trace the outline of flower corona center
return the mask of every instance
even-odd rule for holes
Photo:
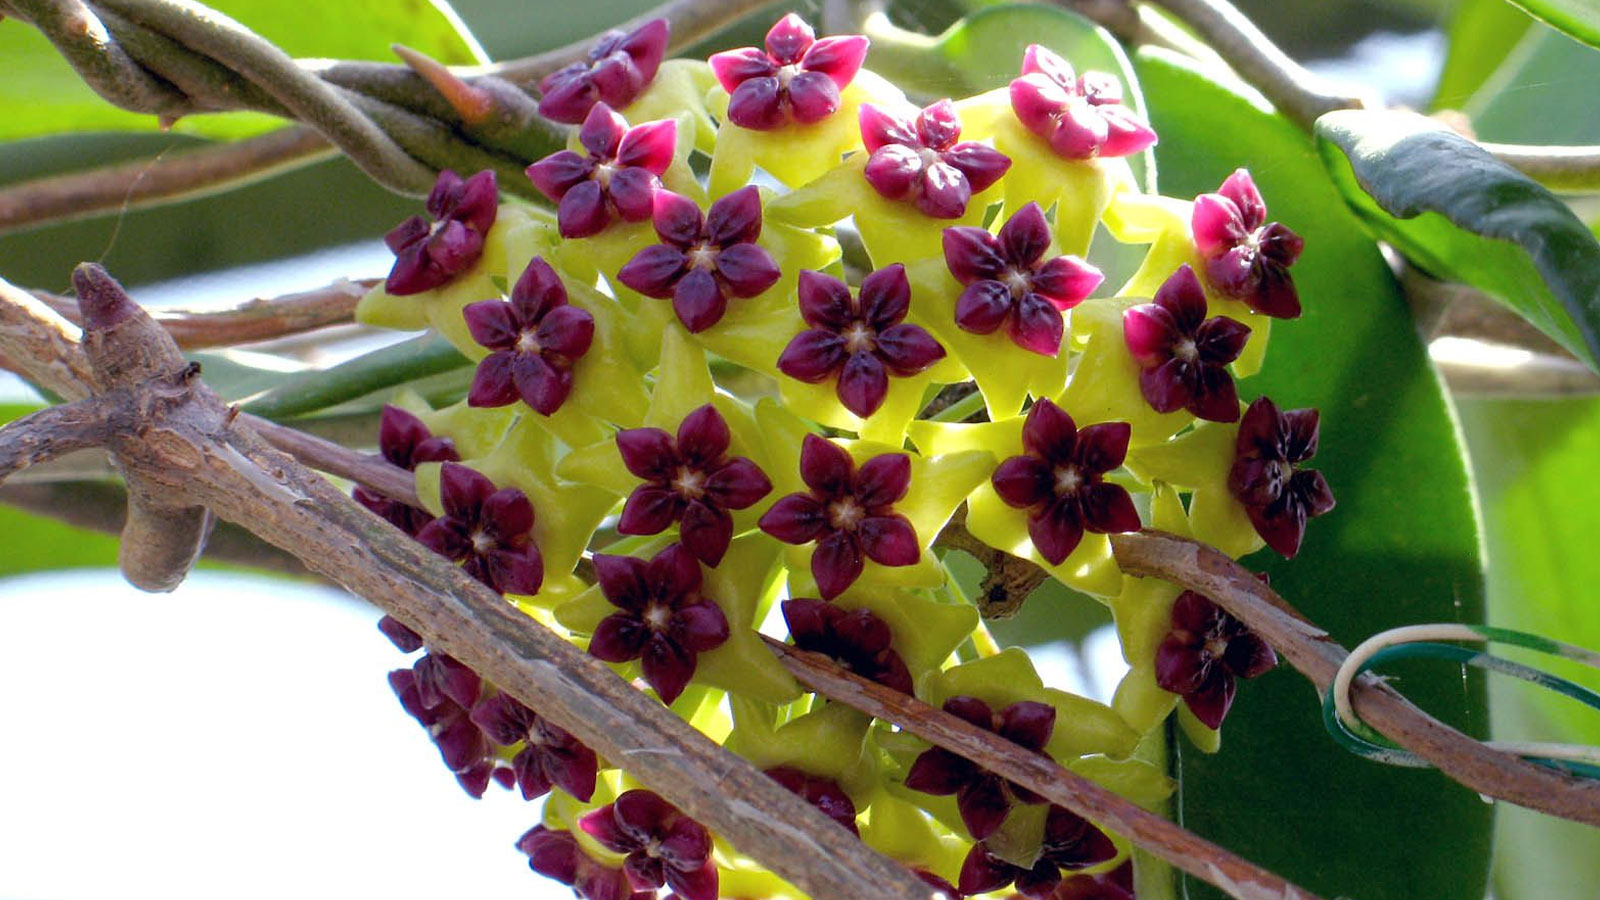
[[[1032,281],[1029,273],[1012,265],[1003,272],[1000,279],[1007,287],[1014,299],[1020,299],[1032,289]]]
[[[542,352],[542,347],[534,330],[523,330],[518,336],[515,346],[517,352],[528,354],[538,354]]]
[[[612,179],[616,172],[616,167],[610,163],[601,163],[595,166],[593,174],[593,179],[598,182],[603,189],[609,189],[611,184]]]
[[[860,522],[865,516],[865,510],[852,498],[846,498],[831,503],[827,508],[829,522],[835,530],[853,531],[857,528]]]
[[[472,545],[474,552],[478,554],[483,554],[493,550],[496,546],[496,541],[481,529],[472,532],[470,536],[470,541]]]
[[[673,611],[670,606],[662,603],[652,603],[645,610],[642,618],[645,623],[652,631],[659,632],[667,630],[673,620]]]
[[[704,495],[706,478],[704,472],[681,465],[671,482],[671,487],[686,499],[692,500],[697,499]]]
[[[861,322],[856,322],[849,326],[843,333],[846,349],[849,353],[870,352],[875,348],[875,331]]]
[[[1068,496],[1076,493],[1083,484],[1084,479],[1076,466],[1069,465],[1057,467],[1054,472],[1055,479],[1054,484],[1055,493],[1060,496]]]
[[[716,262],[718,253],[715,248],[701,244],[690,250],[687,255],[689,267],[693,269],[700,269],[708,271],[715,271],[717,267]]]
[[[800,72],[800,67],[798,63],[792,63],[778,68],[777,77],[780,91],[787,91],[792,80]]]
[[[1195,362],[1198,358],[1198,349],[1194,339],[1184,338],[1174,344],[1172,351],[1173,358],[1186,362]]]
[[[1225,656],[1228,646],[1228,641],[1225,637],[1216,636],[1208,639],[1203,647],[1203,652],[1215,659],[1221,659]]]

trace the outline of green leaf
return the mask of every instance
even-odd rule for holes
[[[1600,7],[1591,0],[1510,0],[1515,4],[1534,16],[1593,47],[1600,48]]]
[[[1530,144],[1582,144],[1600,141],[1600,116],[1570,114],[1576,104],[1582,104],[1600,74],[1600,53],[1544,24],[1530,21],[1520,40],[1494,72],[1460,108],[1469,116],[1475,134],[1482,140]]]
[[[1449,44],[1446,58],[1432,102],[1433,108],[1461,108],[1501,65],[1527,32],[1532,21],[1527,15],[1504,0],[1465,0],[1458,8],[1449,26]]]
[[[209,6],[243,23],[293,56],[394,61],[390,44],[401,42],[446,63],[473,64],[487,61],[479,47],[444,0],[332,0],[322,3],[285,4],[274,0],[218,0]],[[156,117],[120,110],[91,91],[39,31],[21,21],[0,21],[0,58],[7,62],[7,77],[0,81],[0,141],[71,131],[107,130],[146,131],[158,128]],[[276,117],[250,113],[192,116],[180,121],[173,130],[212,138],[233,139],[261,133],[282,124]]]
[[[1497,625],[1543,635],[1592,648],[1600,648],[1600,604],[1594,603],[1594,585],[1600,584],[1600,555],[1593,553],[1594,536],[1600,528],[1600,493],[1593,478],[1594,461],[1600,458],[1600,397],[1541,398],[1468,396],[1459,399],[1460,420],[1468,442],[1485,521],[1485,537],[1491,564],[1488,581],[1490,621]],[[1600,877],[1600,830],[1505,805],[1499,811],[1496,824],[1495,895],[1503,900],[1591,900]],[[1491,680],[1492,728],[1497,738],[1600,744],[1600,718],[1575,703],[1507,681]],[[1525,661],[1600,690],[1600,674],[1584,666],[1562,666],[1547,656]]]
[[[1273,587],[1346,646],[1388,627],[1430,621],[1478,620],[1482,613],[1481,559],[1465,467],[1445,399],[1396,283],[1378,251],[1327,176],[1312,142],[1292,124],[1167,54],[1145,49],[1135,58],[1161,141],[1157,149],[1164,193],[1183,197],[1213,190],[1238,165],[1251,168],[1271,215],[1305,237],[1305,251],[1292,271],[1306,310],[1299,320],[1275,323],[1263,373],[1240,383],[1242,397],[1269,395],[1283,408],[1315,407],[1321,411],[1321,443],[1312,465],[1325,474],[1339,502],[1335,511],[1310,523],[1300,556],[1288,563],[1264,550],[1244,562],[1271,574]],[[1285,666],[1241,687],[1214,757],[1179,744],[1183,824],[1322,896],[1350,896],[1370,900],[1479,900],[1484,894],[1491,810],[1473,793],[1433,772],[1387,768],[1344,753],[1323,732],[1316,698],[1303,678]],[[1460,726],[1465,715],[1483,715],[1482,684],[1437,668],[1405,674],[1405,693],[1421,705]],[[1188,897],[1217,897],[1215,890],[1191,882]]]
[[[1410,259],[1437,276],[1477,286],[1510,307],[1593,368],[1600,362],[1600,244],[1568,207],[1546,189],[1497,160],[1470,141],[1421,116],[1399,111],[1338,111],[1317,120],[1318,145],[1336,182],[1350,203],[1382,239],[1391,242]]]
[[[442,337],[428,333],[377,350],[327,369],[307,371],[290,376],[244,403],[244,411],[272,419],[283,419],[323,410],[372,393],[431,376],[468,367],[472,364]]]

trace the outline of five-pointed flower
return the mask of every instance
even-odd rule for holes
[[[579,143],[589,152],[585,156],[571,150],[558,151],[530,165],[525,172],[539,192],[558,204],[557,217],[559,233],[565,238],[585,238],[599,233],[617,219],[636,223],[651,218],[654,194],[660,185],[660,178],[674,158],[677,135],[677,120],[667,119],[643,123],[630,128],[626,120],[603,101],[593,106],[578,132]]]
[[[632,535],[656,534],[678,522],[682,545],[707,566],[717,566],[728,548],[733,532],[733,521],[729,511],[751,507],[771,491],[771,482],[756,464],[746,457],[727,458],[731,437],[727,423],[713,405],[705,404],[684,417],[675,438],[660,428],[627,429],[617,432],[617,445],[626,468],[647,483],[635,488],[627,499],[617,528],[620,533]]]
[[[491,741],[502,746],[525,745],[512,760],[512,768],[524,799],[529,800],[547,793],[554,784],[579,800],[588,801],[595,789],[598,766],[597,754],[576,738],[505,693],[499,693],[478,703],[471,711],[471,719]]]
[[[595,332],[595,319],[586,309],[568,304],[567,290],[552,267],[540,257],[533,258],[512,289],[510,303],[490,299],[467,305],[462,312],[473,339],[493,352],[479,362],[467,399],[473,407],[500,407],[521,400],[542,415],[550,415],[561,407],[573,388],[573,366],[589,349]]]
[[[1126,488],[1103,481],[1103,476],[1123,464],[1131,431],[1125,422],[1101,423],[1078,429],[1070,415],[1046,398],[1035,403],[1025,419],[1022,438],[1025,454],[1005,459],[994,472],[990,481],[1000,498],[1011,507],[1029,509],[1028,533],[1041,555],[1054,566],[1063,562],[1079,544],[1085,531],[1112,533],[1138,531],[1142,524]]]
[[[419,659],[412,669],[400,669],[389,672],[388,681],[404,709],[423,726],[440,752],[442,759],[468,793],[480,798],[497,769],[484,734],[469,718],[469,709],[478,697],[481,684],[476,674],[451,658],[429,654]]]
[[[394,405],[385,405],[380,417],[379,448],[382,457],[393,465],[412,471],[418,463],[437,461],[459,461],[460,457],[452,440],[448,437],[434,436],[418,417]],[[352,491],[353,499],[411,536],[415,535],[434,518],[424,510],[383,496],[358,484]]]
[[[601,101],[618,110],[627,107],[653,80],[665,54],[669,35],[669,25],[665,19],[653,19],[628,32],[613,30],[605,32],[587,52],[585,59],[566,66],[546,76],[540,83],[541,100],[538,105],[539,114],[554,121],[569,124],[581,124],[594,105]]]
[[[963,895],[993,892],[1013,883],[1023,896],[1037,900],[1050,899],[1062,880],[1061,870],[1074,871],[1103,863],[1115,857],[1118,850],[1104,832],[1064,807],[1052,805],[1047,815],[1043,843],[1032,868],[1022,868],[996,856],[981,842],[973,846],[964,861],[959,880]]]
[[[1279,318],[1298,318],[1302,309],[1289,270],[1303,249],[1303,239],[1279,222],[1266,223],[1266,206],[1248,171],[1240,168],[1227,178],[1217,192],[1196,197],[1191,222],[1196,248],[1205,261],[1208,280],[1220,293],[1247,304],[1252,311]]]
[[[881,454],[857,467],[848,452],[827,440],[809,433],[803,440],[800,464],[801,478],[811,491],[791,494],[777,501],[760,519],[759,528],[779,540],[796,545],[816,541],[810,569],[824,599],[833,599],[854,583],[864,569],[863,555],[884,566],[913,566],[922,554],[912,523],[892,507],[909,492],[911,471],[910,457],[902,453]]]
[[[671,299],[678,318],[689,332],[701,332],[720,321],[727,308],[727,297],[751,298],[765,291],[780,279],[780,269],[769,252],[755,243],[763,229],[759,190],[753,185],[735,191],[715,202],[704,216],[692,199],[664,190],[656,191],[651,222],[662,242],[640,250],[618,273],[618,279],[628,287],[650,298]]]
[[[1123,331],[1129,350],[1142,369],[1139,382],[1142,395],[1155,411],[1166,414],[1184,408],[1198,418],[1222,422],[1236,421],[1239,415],[1237,391],[1226,366],[1240,355],[1251,332],[1248,326],[1225,316],[1206,318],[1207,305],[1203,288],[1190,266],[1184,263],[1158,290],[1152,303],[1135,306],[1123,312]]]
[[[413,216],[391,230],[384,241],[397,258],[385,283],[386,292],[396,296],[417,294],[443,285],[472,266],[482,255],[486,234],[495,221],[498,209],[497,181],[493,170],[481,171],[464,180],[448,169],[441,172],[426,202],[426,210],[435,220],[432,225],[424,216]]]
[[[921,326],[902,322],[910,308],[911,290],[903,265],[896,263],[865,276],[858,297],[853,297],[845,283],[821,272],[803,269],[798,278],[799,308],[809,328],[791,340],[778,360],[778,369],[794,379],[815,384],[836,377],[836,392],[840,403],[857,416],[867,418],[880,408],[888,394],[890,375],[908,377],[921,372],[945,356],[945,349]]]
[[[1253,402],[1242,417],[1235,445],[1235,457],[1227,479],[1230,492],[1242,504],[1253,526],[1267,544],[1286,558],[1296,556],[1303,537],[1307,519],[1322,515],[1334,509],[1335,500],[1321,472],[1298,467],[1317,453],[1320,414],[1314,409],[1281,411],[1264,395]]]
[[[1133,867],[1131,858],[1108,872],[1096,874],[1079,874],[1063,879],[1050,896],[1050,900],[1135,900]]]
[[[657,892],[634,890],[627,875],[622,870],[603,865],[589,856],[570,832],[548,829],[541,824],[524,833],[517,843],[518,849],[529,857],[529,866],[533,871],[573,888],[575,895],[583,900],[653,900]]]
[[[1115,75],[1091,70],[1078,77],[1068,62],[1048,49],[1036,44],[1026,48],[1021,76],[1010,83],[1009,92],[1013,111],[1025,128],[1045,139],[1057,155],[1070,159],[1126,156],[1143,151],[1157,142],[1156,133],[1132,110],[1123,104],[1122,87]]]
[[[1010,159],[992,147],[975,141],[960,141],[961,123],[953,102],[946,98],[920,110],[913,120],[868,104],[862,104],[858,116],[863,143],[870,156],[863,171],[866,179],[879,194],[887,199],[911,201],[929,217],[951,219],[964,215],[973,194],[986,190],[1001,178],[1011,165]]]
[[[893,636],[889,625],[866,608],[847,611],[830,603],[807,598],[785,600],[780,608],[796,646],[801,649],[821,653],[862,677],[907,694],[913,693],[913,679],[905,662],[892,646]]]
[[[709,832],[701,825],[652,792],[645,790],[630,790],[620,795],[615,802],[585,815],[579,821],[579,826],[609,851],[627,855],[622,867],[634,890],[653,891],[666,884],[684,900],[717,900],[719,879],[716,866],[711,857],[713,845]]]
[[[793,793],[798,795],[853,834],[860,834],[856,823],[857,809],[847,793],[833,779],[812,775],[788,765],[767,769],[764,773]]]
[[[976,334],[990,334],[1005,325],[1016,345],[1045,356],[1057,355],[1064,331],[1062,312],[1082,302],[1103,280],[1102,272],[1074,255],[1043,259],[1051,240],[1051,229],[1039,204],[1030,202],[1011,216],[996,235],[978,226],[953,226],[944,230],[943,245],[946,264],[952,274],[965,288],[956,303],[955,320],[960,328]]]
[[[1171,629],[1157,649],[1155,660],[1156,681],[1162,689],[1179,694],[1196,718],[1214,731],[1219,728],[1234,700],[1237,678],[1253,678],[1275,668],[1277,656],[1266,642],[1207,598],[1193,591],[1185,591],[1175,600],[1171,614]]]
[[[698,654],[720,647],[729,638],[729,625],[721,607],[701,593],[702,574],[694,555],[675,542],[647,562],[637,557],[596,554],[593,563],[602,593],[619,611],[608,616],[597,625],[588,650],[594,656],[610,663],[641,659],[644,678],[666,704],[673,703],[695,674]]]
[[[543,581],[543,559],[531,536],[535,511],[523,491],[510,487],[497,490],[488,478],[466,466],[446,461],[441,470],[440,487],[443,515],[433,520],[417,536],[418,541],[449,559],[463,563],[468,574],[503,594],[536,595]]]
[[[864,60],[870,42],[861,35],[834,36],[816,39],[813,28],[793,12],[780,19],[766,34],[765,49],[750,47],[713,54],[708,60],[714,74],[729,96],[728,119],[742,128],[764,131],[777,129],[792,121],[804,124],[819,122],[840,108],[842,90],[853,80]]]
[[[1001,826],[1014,804],[1044,802],[1037,795],[994,774],[961,756],[939,747],[933,747],[920,754],[911,766],[904,783],[907,788],[938,796],[955,794],[962,821],[974,840],[983,841]],[[992,732],[1030,751],[1042,752],[1053,731],[1057,711],[1048,704],[1034,701],[1018,701],[995,713],[987,703],[971,696],[955,696],[944,701],[943,710],[981,729]]]

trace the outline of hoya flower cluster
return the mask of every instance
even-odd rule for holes
[[[1204,597],[1119,571],[1107,535],[1150,527],[1192,536],[1234,554],[1299,552],[1310,520],[1334,508],[1328,484],[1313,468],[1319,418],[1250,391],[1273,320],[1300,313],[1291,273],[1302,241],[1275,221],[1244,169],[1193,202],[1141,193],[1129,160],[1158,141],[1114,74],[1079,71],[1043,45],[1028,48],[1010,85],[975,97],[910,99],[867,67],[866,37],[823,37],[789,14],[756,46],[695,60],[664,60],[665,24],[606,35],[587,57],[544,80],[540,112],[573,127],[570,147],[527,167],[550,209],[496,203],[495,175],[443,173],[426,210],[391,233],[395,270],[360,306],[363,321],[440,333],[476,366],[464,400],[437,410],[407,394],[383,416],[382,454],[415,474],[421,510],[357,490],[361,502],[571,640],[948,895],[1133,897],[1128,842],[959,756],[801,690],[764,645],[758,628],[1071,767],[1144,804],[1162,800],[1173,785],[1132,751],[1175,710],[1194,740],[1210,750],[1239,685],[1276,664],[1272,649]],[[493,782],[549,801],[519,844],[533,868],[589,898],[797,898],[795,891],[533,710],[441,653],[426,652],[390,681],[467,791],[478,796]],[[1045,685],[1021,649],[996,650],[949,571],[940,537],[958,511],[969,534],[1112,608],[1130,670],[1109,706]],[[1120,242],[1152,248],[1124,283],[1083,257],[1099,226]],[[382,628],[404,652],[426,650],[404,624],[386,619]],[[853,230],[863,251],[847,260],[835,235]]]

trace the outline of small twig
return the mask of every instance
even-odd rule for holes
[[[130,399],[123,391],[49,407],[19,418],[0,428],[0,482],[30,466],[46,462],[71,452],[102,446],[106,443],[113,426],[110,420],[117,409],[126,406]]]
[[[412,473],[388,462],[381,457],[361,453],[293,428],[248,414],[241,414],[238,418],[254,430],[269,444],[311,468],[352,481],[391,499],[417,507],[422,505],[415,491],[415,479]]]
[[[78,0],[6,0],[5,5],[10,13],[30,23],[45,35],[92,89],[106,100],[124,109],[175,118],[190,110],[188,97],[170,83],[150,73],[115,42],[106,28],[86,5]]]
[[[1502,161],[1549,188],[1556,191],[1589,192],[1600,191],[1600,146],[1533,146],[1480,142],[1481,146]]]
[[[1292,897],[1316,900],[1314,895],[1057,764],[1044,754],[1020,752],[1015,744],[909,696],[851,673],[822,655],[801,650],[767,636],[766,643],[800,682],[817,693],[907,730],[1132,841],[1138,847],[1242,900],[1266,897]]]
[[[966,510],[965,506],[959,508],[937,538],[936,545],[965,552],[973,556],[986,570],[973,601],[984,619],[1004,619],[1018,613],[1030,594],[1051,577],[1049,573],[1033,563],[992,547],[970,534],[965,527]]]

